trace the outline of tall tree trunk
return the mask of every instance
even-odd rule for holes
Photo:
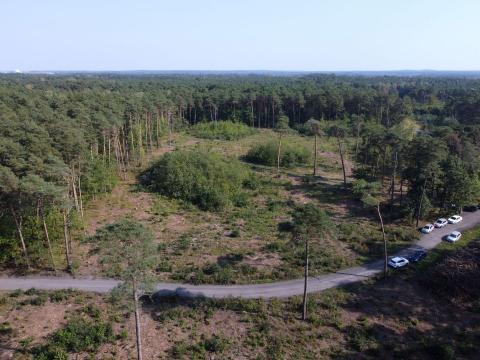
[[[381,225],[382,234],[384,246],[384,277],[388,276],[387,275],[388,267],[388,259],[387,248],[387,244],[384,226],[383,219],[381,213],[380,207],[380,203],[378,203],[377,206],[377,210],[379,218]]]
[[[102,155],[103,163],[105,163],[106,157],[106,136],[104,131],[103,133],[103,151]],[[98,152],[98,148],[97,146],[97,150]]]
[[[254,114],[253,105],[253,101],[251,101],[250,106],[251,104],[250,108],[251,106],[251,126],[254,127]]]
[[[134,133],[134,128],[132,118],[130,113],[129,115],[129,121],[128,130],[130,133],[130,139],[131,145],[128,147],[131,147],[131,158],[134,159],[135,159],[135,152]],[[127,136],[128,138],[128,134],[127,132]]]
[[[158,113],[157,111],[156,118],[156,144],[157,148],[160,147],[160,118]]]
[[[356,140],[355,147],[355,162],[359,161],[358,160],[358,149],[359,145],[360,131],[360,123],[358,123],[357,126]]]
[[[138,305],[138,299],[137,288],[135,279],[133,279],[133,296],[135,312],[136,337],[137,353],[137,358],[138,360],[142,360],[142,351],[141,334],[141,330],[140,315]]]
[[[315,176],[317,172],[317,136],[315,133],[314,138],[314,156],[313,171],[313,175]]]
[[[70,245],[68,229],[67,211],[63,209],[63,222],[64,238],[65,254],[67,265],[67,271],[71,271],[72,266],[70,250]]]
[[[72,166],[71,175],[71,187],[74,200],[75,208],[77,212],[80,212],[79,200],[78,199],[75,181],[75,173],[74,166]]]
[[[394,196],[395,190],[395,181],[396,173],[398,162],[398,155],[397,151],[395,151],[394,156],[394,164],[391,182],[391,190],[390,209],[390,221],[392,221],[393,215]]]
[[[22,217],[17,215],[12,205],[10,205],[10,207],[11,213],[14,219],[19,236],[22,248],[22,249],[26,263],[29,270],[31,268],[27,250],[23,235],[22,226]]]
[[[50,239],[48,229],[46,222],[45,216],[43,208],[42,207],[41,214],[43,225],[44,232],[48,247],[50,257],[52,265],[52,267],[55,273],[57,272],[56,264],[55,263],[52,248]]]
[[[417,210],[416,223],[416,227],[420,226],[419,225],[419,221],[422,207],[423,199],[425,195],[425,193],[427,182],[427,178],[425,178],[424,185],[422,191],[421,196],[419,200],[419,204]]]
[[[78,180],[78,193],[79,201],[80,211],[82,222],[83,226],[84,224],[84,217],[83,200],[81,186],[81,175],[79,171]],[[80,166],[79,164],[79,168],[80,170]]]
[[[303,301],[302,316],[302,320],[306,320],[307,318],[307,293],[308,283],[309,263],[309,241],[307,237],[305,240],[305,259],[304,280],[304,284]]]
[[[167,115],[168,123],[168,145],[171,146],[172,146],[172,113],[170,112],[169,111]]]
[[[337,137],[337,139],[341,161],[342,166],[343,176],[344,187],[347,187],[346,172],[344,158],[344,156],[341,142],[339,137]]]
[[[280,133],[278,145],[277,158],[277,174],[279,177],[280,171],[280,167],[281,149],[282,140],[282,136]]]
[[[111,138],[109,134],[108,141],[108,162],[110,165],[111,161]]]
[[[401,177],[399,187],[400,185],[400,204],[403,205],[403,184],[404,180],[403,177]]]

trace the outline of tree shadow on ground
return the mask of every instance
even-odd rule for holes
[[[362,205],[362,203],[352,198],[351,192],[349,188],[344,186],[343,182],[334,182],[324,177],[320,176],[289,174],[287,175],[296,181],[285,189],[293,194],[300,194],[306,197],[317,201],[328,206],[335,214],[342,218],[359,217],[365,217],[372,218],[372,213]]]
[[[447,299],[434,296],[416,279],[409,276],[395,274],[385,279],[381,279],[372,284],[362,283],[346,286],[352,295],[346,303],[341,305],[344,310],[356,317],[356,323],[351,324],[345,328],[348,352],[339,359],[365,358],[400,359],[452,359],[457,358],[476,359],[478,354],[478,344],[480,340],[480,314],[471,312],[454,306]]]

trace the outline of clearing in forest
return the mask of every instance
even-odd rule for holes
[[[158,262],[154,271],[157,279],[205,283],[240,283],[268,281],[300,277],[302,272],[302,250],[292,244],[289,229],[292,213],[297,205],[312,202],[325,209],[341,231],[336,239],[326,239],[318,254],[322,258],[316,273],[333,271],[362,262],[381,253],[381,234],[377,222],[343,186],[342,168],[335,142],[329,138],[322,138],[318,145],[317,176],[312,176],[312,161],[283,168],[278,176],[275,167],[255,164],[246,161],[246,156],[252,148],[269,141],[277,141],[278,135],[270,130],[258,130],[254,134],[235,140],[197,139],[186,133],[176,133],[174,147],[164,146],[151,153],[141,167],[129,173],[126,180],[121,180],[112,192],[90,203],[87,210],[87,234],[92,235],[100,227],[125,217],[133,218],[150,227],[155,235],[158,253]],[[253,173],[257,182],[256,189],[249,191],[248,200],[239,206],[229,206],[219,211],[202,211],[196,206],[151,192],[138,182],[138,175],[154,160],[176,149],[218,153],[227,158],[240,159]],[[88,244],[82,243],[83,257],[77,274],[102,276],[101,254],[90,253]],[[313,138],[288,133],[284,138],[285,143],[312,151]],[[412,231],[386,228],[395,232],[392,245],[399,246],[413,240]],[[351,175],[351,161],[346,159],[346,170],[349,180]],[[355,225],[351,220],[355,216]]]

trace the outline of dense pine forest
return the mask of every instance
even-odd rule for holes
[[[354,164],[355,183],[348,185],[343,166],[345,188],[352,188],[354,195],[373,182],[378,182],[383,192],[382,205],[389,220],[422,218],[431,208],[458,209],[478,199],[480,162],[480,80],[452,78],[402,77],[352,77],[328,75],[283,76],[203,76],[197,75],[143,76],[85,75],[54,76],[38,75],[3,75],[0,79],[0,261],[4,267],[27,268],[45,261],[51,269],[72,268],[72,231],[82,232],[85,203],[112,190],[117,182],[126,177],[127,171],[140,165],[153,149],[172,144],[175,133],[188,130],[199,123],[223,124],[225,120],[255,128],[279,129],[286,118],[287,128],[304,136],[327,137],[335,141],[341,158],[348,157]],[[55,264],[60,255],[64,258],[63,264]],[[54,246],[51,239],[63,239]]]

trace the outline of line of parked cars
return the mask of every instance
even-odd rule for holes
[[[428,254],[423,250],[419,250],[406,257],[397,256],[395,257],[391,257],[388,262],[388,265],[393,268],[400,268],[405,266],[412,262],[417,262],[422,260]],[[430,223],[421,228],[420,231],[425,234],[428,234],[434,231],[435,228],[442,228],[450,224],[457,224],[463,220],[462,216],[458,215],[453,215],[447,219],[443,218],[438,219],[432,224]],[[452,231],[444,240],[451,242],[456,242],[461,238],[462,234],[458,231]],[[468,211],[475,211],[473,210],[465,210]]]
[[[456,224],[462,221],[463,220],[462,216],[458,215],[453,215],[447,219],[443,218],[439,218],[434,224],[429,223],[420,229],[421,232],[427,234],[431,233],[435,228],[442,228],[449,224]],[[449,234],[446,238],[447,241],[451,242],[455,242],[459,240],[461,236],[461,233],[457,231],[453,231],[453,232]]]

